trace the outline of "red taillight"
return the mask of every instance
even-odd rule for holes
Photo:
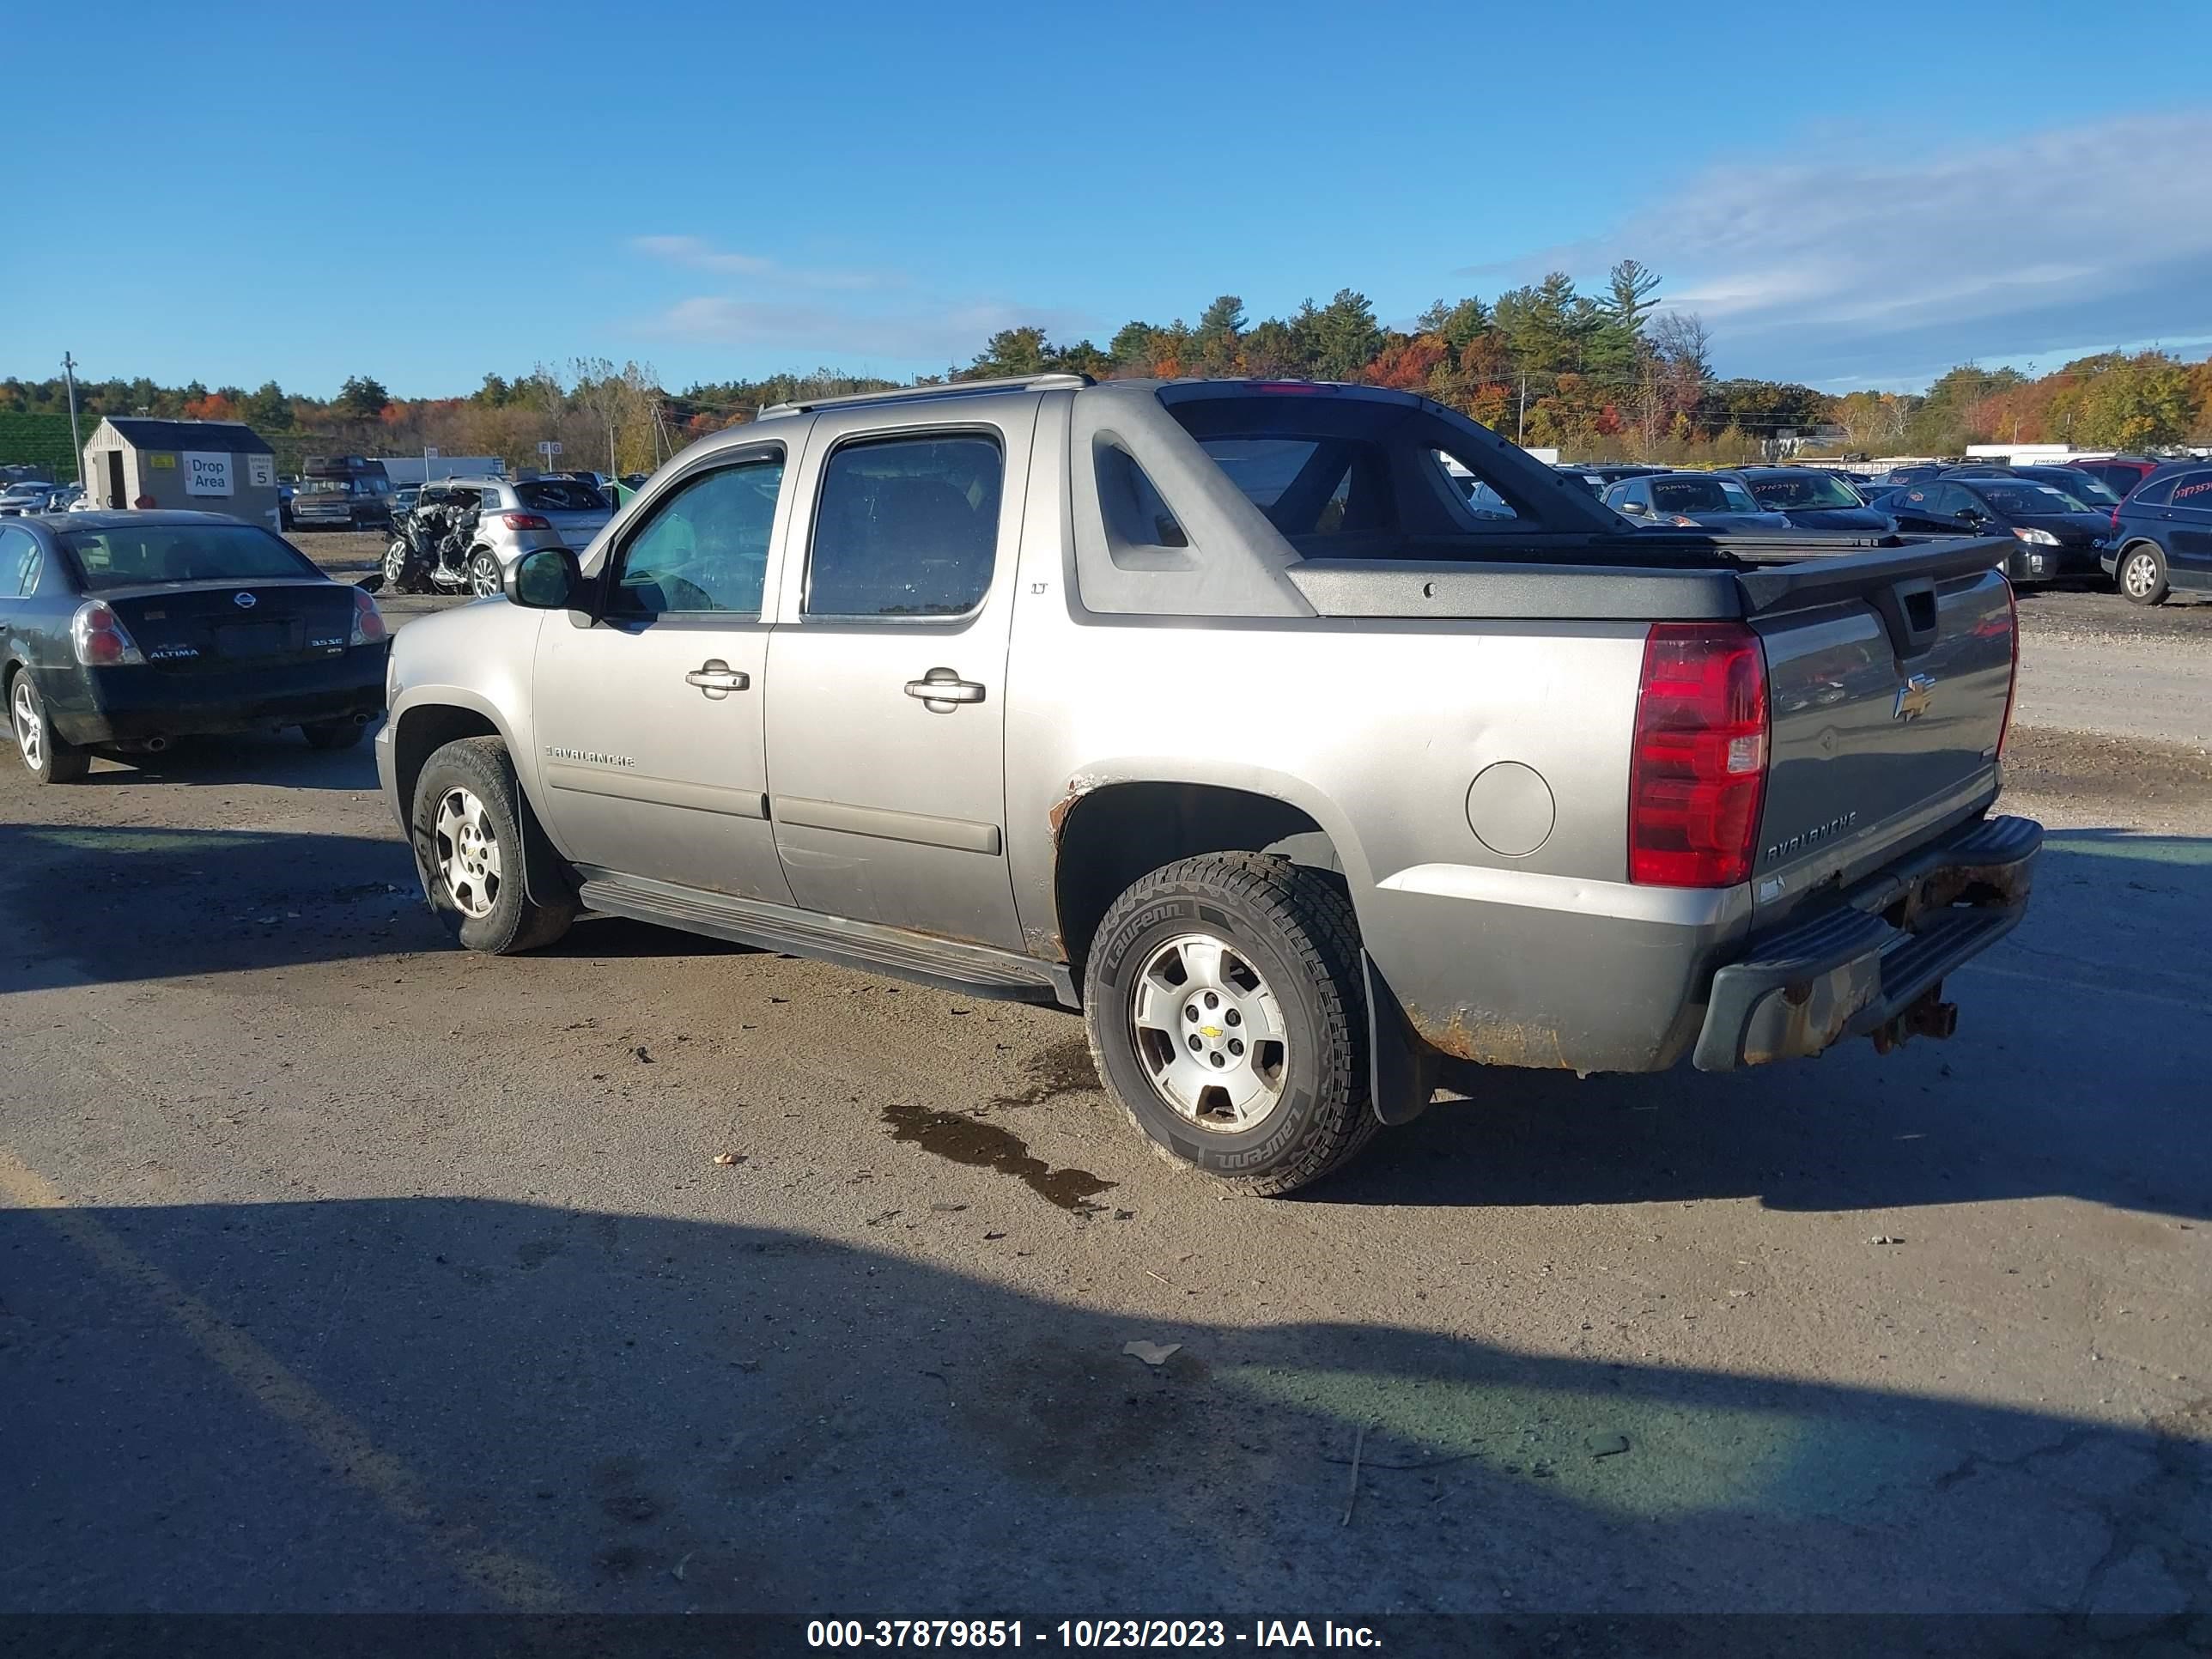
[[[2117,501],[2111,514],[2110,528],[2116,532],[2119,529],[2119,523],[2121,507]]]
[[[515,531],[535,530],[550,530],[551,526],[549,520],[537,514],[526,513],[507,512],[498,515],[507,528]]]
[[[2016,689],[2019,652],[2016,596],[2008,579],[2007,584],[2008,641],[2010,651],[2008,690],[1996,749],[1997,756],[2001,760],[2008,737]]]
[[[71,618],[70,632],[76,660],[84,666],[143,665],[144,659],[111,606],[106,602],[94,599],[80,605]]]
[[[355,588],[354,592],[355,612],[349,644],[352,646],[372,644],[385,640],[388,635],[388,629],[372,596],[363,589]]]
[[[1750,876],[1769,756],[1769,716],[1764,647],[1756,635],[1741,623],[1669,623],[1653,626],[1645,646],[1632,745],[1629,822],[1629,874],[1633,883],[1674,886],[1719,887],[1742,884]]]

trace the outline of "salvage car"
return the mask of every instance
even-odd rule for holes
[[[1949,472],[1893,492],[1881,505],[1900,531],[1942,535],[2008,533],[2015,543],[2006,558],[2007,573],[2016,583],[2045,582],[2098,572],[2111,527],[2109,517],[2058,486],[2025,480]]]
[[[98,512],[0,524],[0,686],[20,757],[39,783],[64,782],[84,776],[93,751],[158,753],[177,738],[298,726],[317,749],[350,747],[382,708],[387,629],[368,590],[334,581],[268,529],[214,514],[157,511]]]
[[[1698,472],[1671,472],[1631,479],[1611,486],[1604,495],[1605,505],[1648,527],[1703,528],[1726,532],[1776,532],[1794,528],[1786,515],[1762,508],[1742,484],[1731,477]]]
[[[1764,510],[1778,513],[1795,528],[1882,533],[1895,527],[1888,515],[1869,506],[1861,493],[1835,474],[1805,467],[1740,469],[1732,475]]]
[[[1117,381],[1060,374],[781,404],[671,461],[590,548],[531,551],[506,575],[507,604],[465,605],[413,623],[396,641],[377,768],[431,907],[468,949],[504,954],[547,945],[586,913],[624,916],[957,988],[1080,1010],[1104,1085],[1163,1158],[1257,1194],[1316,1181],[1452,1084],[1482,1093],[1511,1086],[1504,1067],[1726,1071],[1818,1053],[1846,1038],[1948,1035],[1943,981],[2021,920],[2042,830],[1995,813],[2016,658],[2013,596],[1987,537],[1904,544],[1637,528],[1565,477],[1460,414],[1398,390],[1301,382]],[[1504,507],[1476,513],[1449,461]]]

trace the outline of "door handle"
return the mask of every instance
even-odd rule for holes
[[[928,710],[933,713],[951,713],[957,705],[980,703],[985,700],[986,688],[982,684],[961,680],[956,671],[945,667],[933,667],[921,679],[906,682],[904,688],[906,696],[922,701]]]
[[[724,659],[710,659],[699,668],[687,672],[684,677],[686,683],[701,690],[703,696],[711,700],[722,700],[732,692],[750,689],[750,677],[744,671],[732,670]]]

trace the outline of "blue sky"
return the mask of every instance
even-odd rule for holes
[[[483,374],[589,355],[651,362],[670,386],[828,364],[901,376],[969,360],[993,329],[1018,321],[1103,341],[1133,315],[1163,322],[1234,291],[1255,319],[1353,286],[1398,324],[1438,296],[1492,293],[1557,264],[1591,284],[1624,252],[1662,271],[1666,301],[1705,319],[1721,371],[1806,380],[1827,388],[1916,384],[1965,358],[2051,367],[2082,351],[2156,341],[2198,357],[2212,344],[2212,33],[2202,1],[2037,9],[2014,4],[1707,5],[1662,16],[1649,4],[1255,5],[738,5],[587,7],[152,5],[109,0],[94,40],[69,5],[27,5],[0,29],[0,64],[19,94],[51,65],[53,93],[9,122],[6,176],[59,208],[0,262],[0,373],[43,378],[70,348],[88,373],[330,392],[362,372],[410,397],[465,392]]]

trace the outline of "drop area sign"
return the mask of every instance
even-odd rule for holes
[[[182,455],[187,495],[209,496],[228,496],[233,494],[232,469],[233,456],[226,453],[186,453]]]

